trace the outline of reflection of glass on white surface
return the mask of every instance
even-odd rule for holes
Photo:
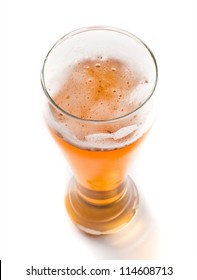
[[[97,259],[110,260],[144,260],[159,259],[161,254],[160,247],[160,235],[158,230],[158,226],[156,222],[152,216],[144,200],[145,199],[141,199],[140,207],[136,216],[122,231],[112,235],[108,236],[90,237],[82,236],[85,242],[90,245],[90,249]]]

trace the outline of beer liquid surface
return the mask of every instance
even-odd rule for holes
[[[64,84],[57,94],[55,95],[54,100],[58,106],[70,114],[82,119],[95,120],[107,120],[117,118],[127,114],[140,105],[135,96],[134,98],[134,90],[141,85],[148,82],[134,71],[131,70],[126,64],[117,59],[97,57],[97,59],[87,59],[79,62],[74,65],[70,66],[70,70],[68,73]]]

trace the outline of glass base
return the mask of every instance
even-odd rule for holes
[[[104,205],[97,205],[90,203],[83,199],[78,190],[78,186],[74,178],[70,181],[68,190],[65,199],[65,204],[69,215],[71,219],[78,228],[83,231],[89,234],[95,235],[108,234],[114,233],[118,231],[123,227],[128,224],[135,214],[138,208],[139,198],[136,186],[132,179],[128,177],[123,187],[121,187],[124,191],[122,192],[122,196],[115,201],[111,203]]]

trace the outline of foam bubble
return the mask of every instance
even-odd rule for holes
[[[100,68],[101,66],[101,64],[100,63],[96,63],[95,66],[96,68]]]

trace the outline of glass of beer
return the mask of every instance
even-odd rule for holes
[[[103,26],[96,26],[76,30],[62,37],[51,49],[45,58],[41,74],[42,86],[47,98],[45,117],[47,125],[53,137],[64,153],[75,175],[69,182],[65,197],[65,205],[70,218],[78,228],[89,234],[107,234],[116,232],[131,221],[138,208],[139,200],[137,189],[134,182],[128,175],[128,171],[137,152],[148,133],[154,120],[154,93],[157,81],[157,67],[155,59],[149,48],[139,39],[129,32],[115,28]]]

